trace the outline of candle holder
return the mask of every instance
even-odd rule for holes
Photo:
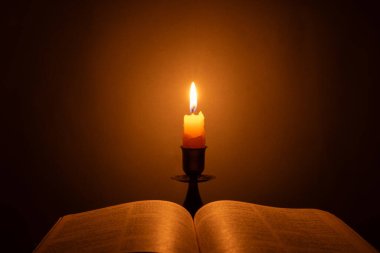
[[[210,180],[215,179],[215,176],[202,174],[204,170],[205,158],[205,151],[207,147],[199,148],[188,148],[181,145],[182,153],[182,168],[186,175],[180,175],[172,176],[171,178],[179,182],[188,183],[188,187],[186,196],[183,205],[189,212],[193,217],[199,208],[203,206],[203,202],[200,195],[198,187],[198,183],[205,182]]]
[[[196,179],[201,175],[204,170],[205,158],[205,151],[207,147],[206,145],[204,148],[189,148],[182,146],[181,145],[182,153],[182,167],[185,174],[191,178]]]

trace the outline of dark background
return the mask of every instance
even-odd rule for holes
[[[188,90],[192,80],[198,84],[199,108],[205,114],[207,150],[206,173],[216,175],[217,179],[201,185],[201,193],[205,202],[223,199],[231,199],[283,207],[307,207],[327,210],[341,218],[375,246],[380,248],[380,213],[379,194],[380,174],[378,109],[379,61],[379,10],[373,2],[269,1],[109,1],[71,1],[14,1],[1,6],[1,111],[2,144],[1,157],[1,199],[2,239],[11,244],[15,242],[18,251],[33,249],[60,216],[135,200],[162,199],[182,203],[186,190],[186,185],[170,180],[170,176],[181,173],[181,140],[183,115],[188,113]]]

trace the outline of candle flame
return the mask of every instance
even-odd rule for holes
[[[194,82],[192,82],[190,89],[190,112],[193,113],[196,111],[197,105],[197,94],[196,87]]]

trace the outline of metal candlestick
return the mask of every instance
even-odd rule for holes
[[[202,173],[204,169],[205,159],[205,151],[207,147],[201,148],[189,148],[182,146],[181,145],[182,153],[182,166],[183,170],[187,176],[188,175],[191,178],[198,178]]]
[[[190,177],[187,175],[178,175],[171,177],[172,179],[177,181],[179,182],[188,183],[188,186],[186,196],[183,205],[189,212],[193,217],[199,208],[203,206],[203,202],[198,188],[198,183],[210,181],[210,180],[215,179],[215,176],[202,174],[203,175],[201,175],[197,177]]]
[[[192,180],[188,182],[188,187],[185,199],[183,203],[183,207],[185,207],[193,217],[199,208],[203,206],[203,202],[200,195],[198,187],[198,183],[196,180]]]
[[[198,183],[207,181],[211,180],[215,178],[215,176],[202,174],[204,170],[205,162],[205,151],[207,147],[201,148],[188,148],[181,145],[182,153],[182,168],[186,175],[178,175],[170,177],[174,180],[185,183],[188,183],[188,187],[186,196],[183,205],[189,212],[193,217],[196,212],[203,204],[199,191],[198,187]]]

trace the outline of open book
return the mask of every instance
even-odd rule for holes
[[[180,253],[209,252],[316,252],[378,252],[342,221],[328,212],[314,209],[296,209],[278,208],[234,201],[217,201],[208,204],[199,209],[194,218],[182,206],[166,201],[153,200],[133,202],[61,217],[35,250],[39,253],[48,252],[74,252],[176,252]]]

